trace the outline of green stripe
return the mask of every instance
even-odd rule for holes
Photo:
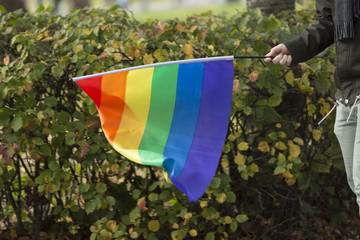
[[[142,163],[146,165],[157,166],[162,167],[163,159],[163,154],[169,133],[173,117],[177,89],[178,65],[168,65],[164,66],[155,67],[153,75],[151,97],[148,119],[142,139],[139,148],[139,155]]]

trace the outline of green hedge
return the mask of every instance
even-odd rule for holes
[[[115,7],[109,10],[76,10],[65,16],[54,15],[43,9],[31,14],[20,11],[0,14],[0,155],[0,226],[3,230],[0,238],[15,239],[22,236],[81,239],[235,239],[325,238],[351,236],[350,226],[355,222],[352,209],[356,208],[354,198],[347,185],[341,155],[332,129],[334,113],[321,127],[316,124],[332,106],[334,91],[333,81],[334,57],[333,48],[310,61],[290,69],[256,60],[236,60],[233,99],[228,136],[216,175],[203,197],[195,203],[189,203],[184,195],[172,185],[165,181],[161,169],[146,167],[130,162],[113,150],[104,137],[95,106],[89,97],[70,81],[71,77],[132,66],[157,62],[210,56],[233,55],[265,55],[273,45],[293,37],[311,22],[314,12],[303,12],[264,17],[257,11],[243,12],[231,17],[206,13],[188,18],[184,21],[170,20],[163,22],[152,20],[141,23],[125,12]]]

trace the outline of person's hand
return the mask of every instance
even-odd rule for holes
[[[290,66],[292,61],[292,57],[291,57],[290,53],[287,48],[284,44],[280,44],[271,49],[271,51],[267,54],[264,56],[275,57],[273,58],[266,58],[264,61],[267,63],[271,62],[275,64],[280,64],[284,66]]]

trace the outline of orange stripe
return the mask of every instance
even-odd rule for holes
[[[102,125],[103,130],[106,137],[112,146],[123,115],[125,103],[126,82],[128,71],[101,76],[102,77],[101,90],[101,101],[99,109],[99,113]]]

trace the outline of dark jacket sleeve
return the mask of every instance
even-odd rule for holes
[[[317,16],[312,24],[304,31],[299,35],[293,39],[284,43],[287,47],[292,57],[292,65],[297,63],[306,61],[310,59],[316,55],[321,52],[333,43],[334,43],[334,26],[332,18],[332,0],[316,0],[316,4]]]

